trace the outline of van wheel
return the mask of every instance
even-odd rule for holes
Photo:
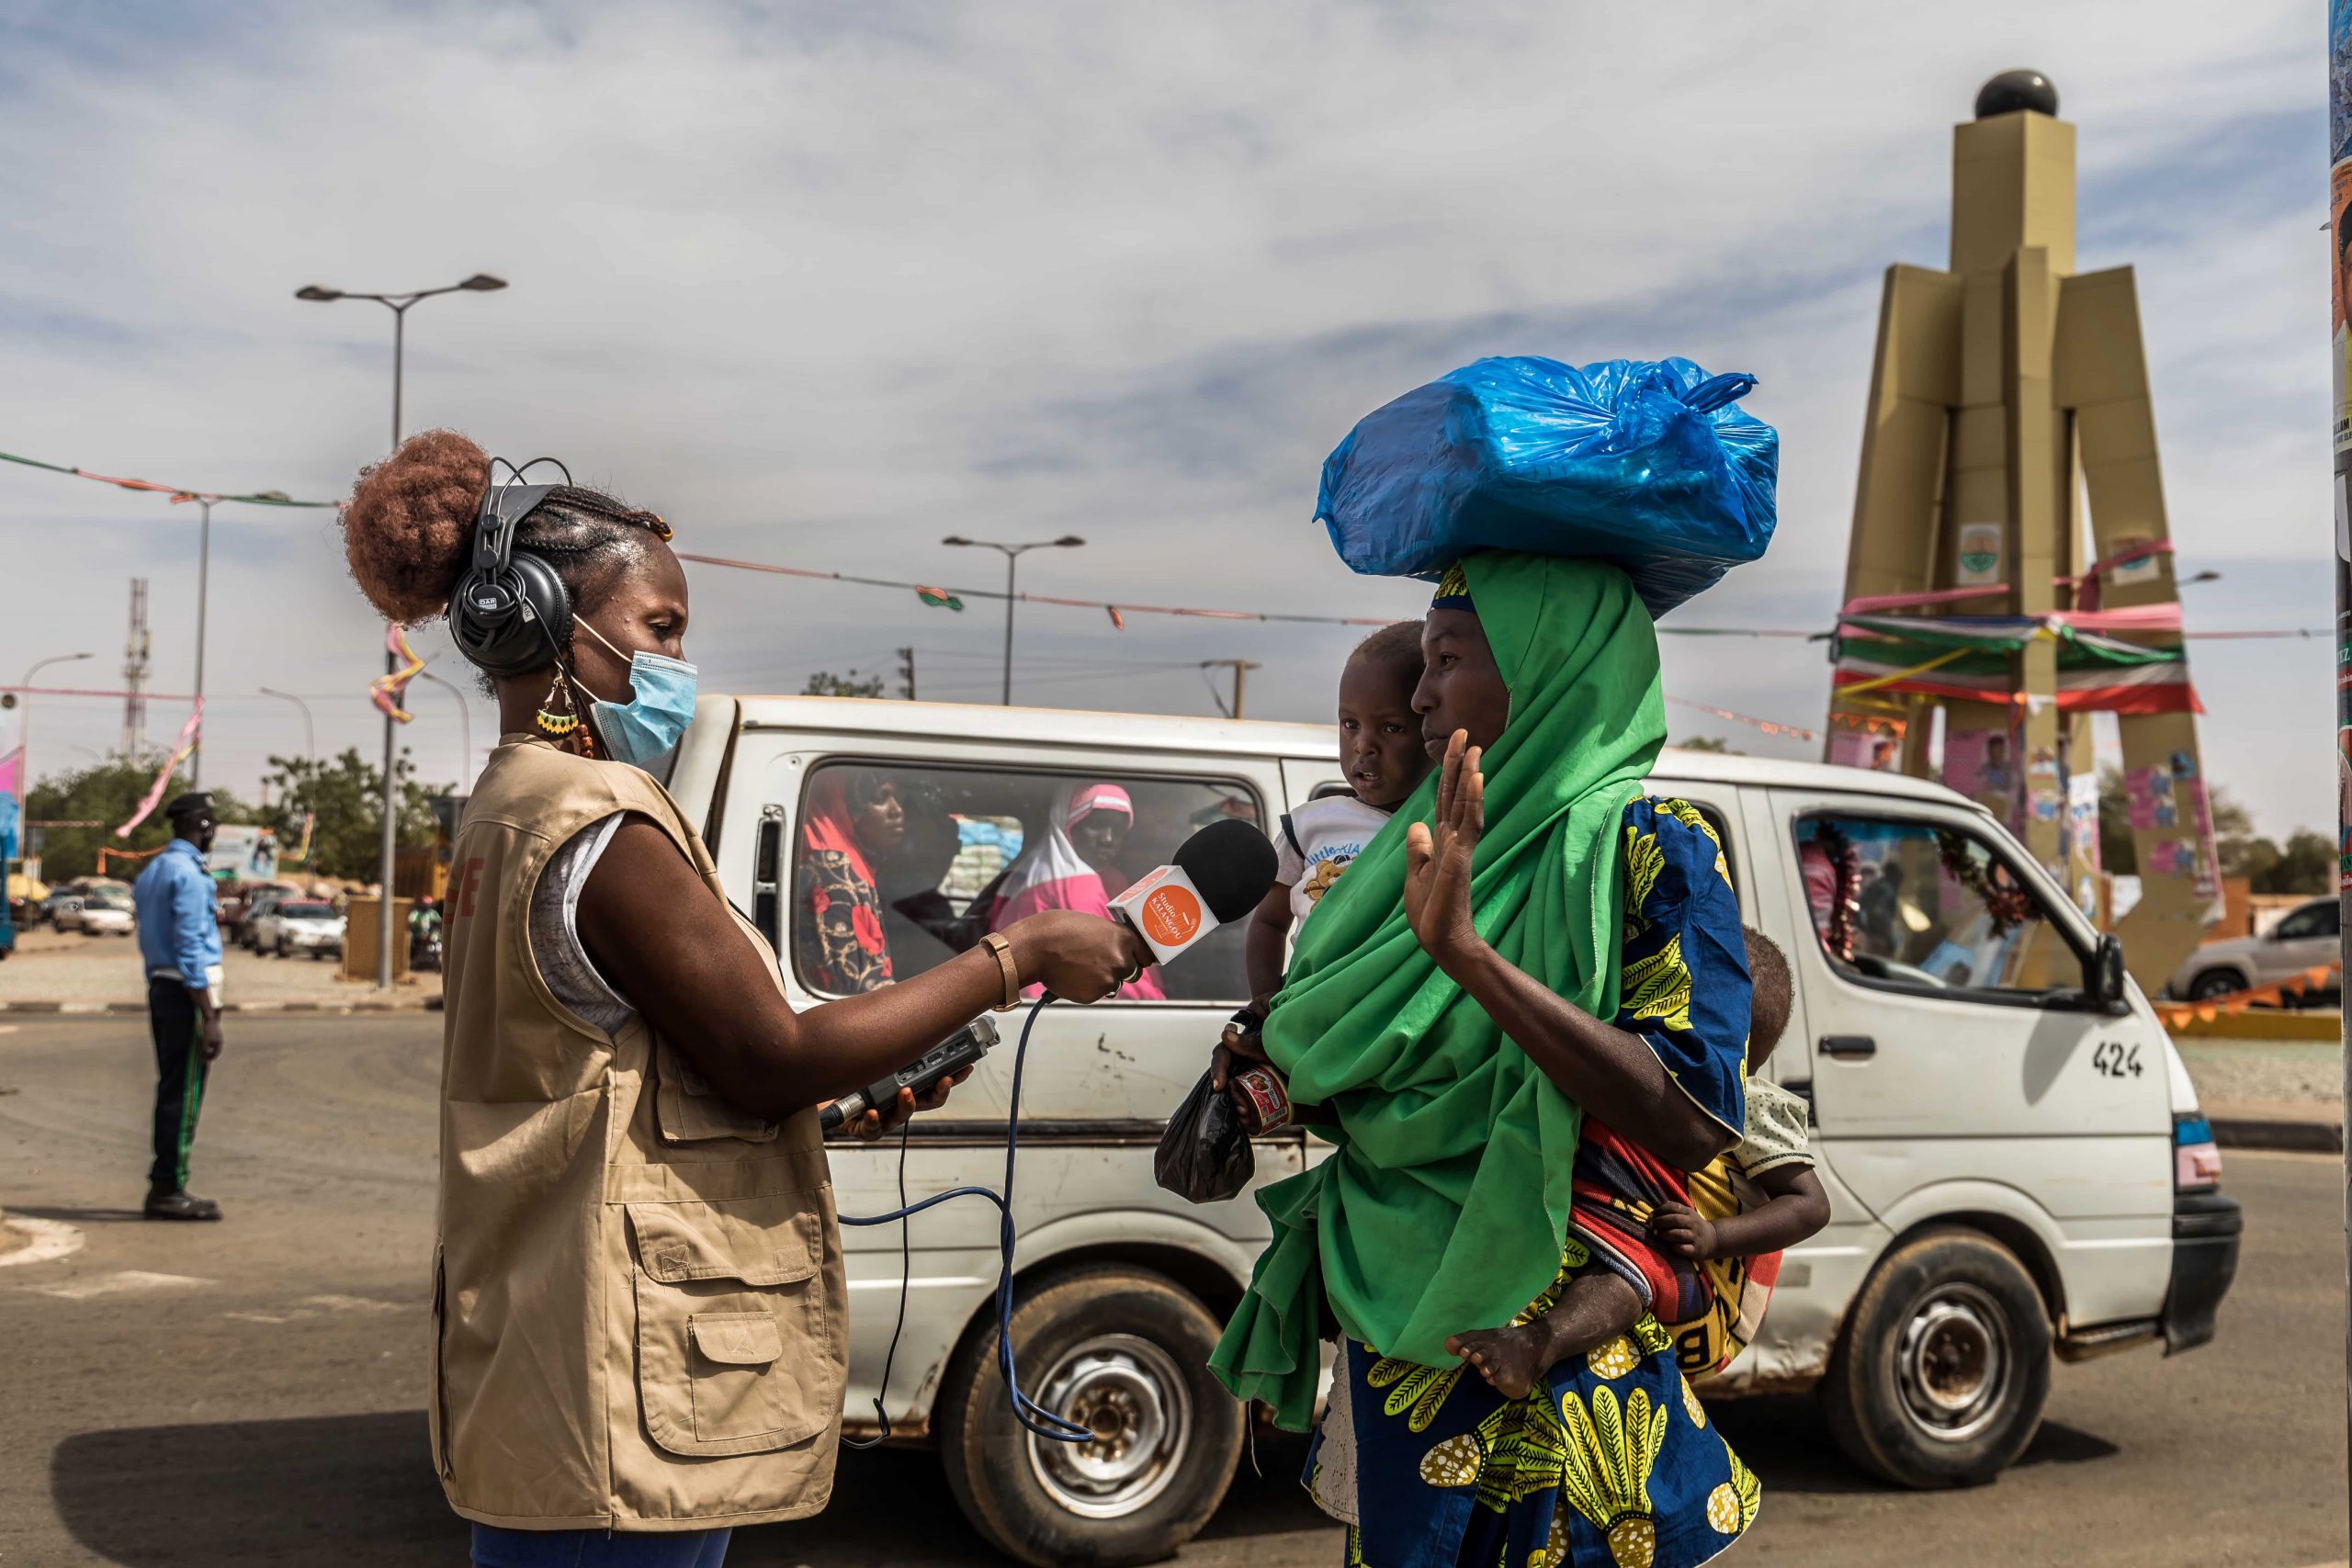
[[[1017,1298],[1011,1326],[1023,1388],[1047,1410],[1093,1429],[1094,1441],[1071,1445],[1035,1436],[1014,1421],[998,1363],[998,1329],[990,1323],[958,1356],[940,1393],[940,1445],[950,1489],[970,1522],[998,1551],[1037,1568],[1117,1568],[1166,1559],[1206,1524],[1227,1490],[1243,1444],[1244,1410],[1206,1369],[1220,1326],[1197,1300],[1161,1276],[1125,1267],[1099,1266],[1066,1273]]]
[[[2188,1000],[2203,1001],[2231,994],[2245,988],[2245,983],[2233,971],[2217,969],[2204,972],[2196,976],[2189,987]]]
[[[2015,1254],[1984,1235],[1962,1230],[1938,1230],[1908,1240],[1882,1261],[1860,1292],[1820,1389],[1820,1400],[1832,1435],[1848,1456],[1870,1473],[1900,1485],[1925,1490],[1989,1483],[2023,1452],[2039,1427],[2050,1386],[2051,1332],[2041,1296]]]

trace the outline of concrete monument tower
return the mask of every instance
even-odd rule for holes
[[[1927,773],[1930,712],[1944,712],[1943,780],[1994,808],[2080,899],[2093,892],[2098,870],[2090,714],[2118,713],[2143,894],[2117,925],[2133,975],[2154,989],[2201,939],[2216,889],[2209,807],[2198,750],[2133,275],[2129,267],[2075,273],[2075,127],[2057,118],[2057,91],[2039,72],[2015,71],[1992,78],[1954,135],[1950,267],[1894,266],[1886,272],[1863,439],[1831,711],[1830,758]]]

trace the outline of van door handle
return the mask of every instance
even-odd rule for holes
[[[1860,1059],[1873,1056],[1877,1049],[1874,1038],[1867,1035],[1828,1035],[1819,1038],[1818,1047],[1822,1054],[1834,1057]]]

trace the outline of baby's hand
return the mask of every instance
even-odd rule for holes
[[[1713,1224],[1685,1204],[1666,1201],[1656,1206],[1648,1226],[1649,1235],[1667,1249],[1691,1260],[1704,1260],[1713,1258],[1715,1237]]]

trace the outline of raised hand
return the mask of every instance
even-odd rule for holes
[[[1475,854],[1483,829],[1483,776],[1479,770],[1481,749],[1468,745],[1466,731],[1455,730],[1442,761],[1433,824],[1416,823],[1408,827],[1404,898],[1408,922],[1420,944],[1442,964],[1475,950],[1480,941],[1472,921],[1471,880]]]

